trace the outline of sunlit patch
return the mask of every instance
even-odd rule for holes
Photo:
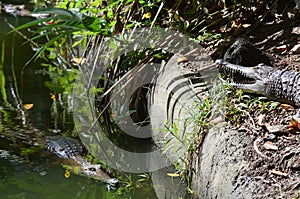
[[[168,176],[173,177],[179,177],[180,175],[176,173],[167,173]]]

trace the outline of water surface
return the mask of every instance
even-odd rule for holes
[[[2,13],[0,16],[0,47],[4,43],[4,47],[0,48],[0,57],[4,55],[3,71],[5,80],[5,85],[6,101],[2,92],[0,103],[0,198],[26,198],[30,199],[39,198],[71,199],[76,198],[156,198],[155,194],[150,182],[140,189],[133,189],[121,193],[117,190],[108,192],[106,184],[84,177],[72,175],[68,178],[65,177],[65,170],[59,162],[54,162],[46,154],[43,149],[36,147],[31,147],[21,142],[23,138],[27,139],[35,135],[30,130],[35,129],[45,134],[67,134],[73,131],[72,113],[62,107],[58,110],[54,110],[54,101],[50,98],[51,94],[50,90],[45,85],[45,81],[49,81],[49,77],[42,72],[46,69],[42,66],[43,60],[38,60],[25,65],[34,53],[28,44],[24,45],[25,39],[17,34],[7,34],[11,29],[8,24],[15,26],[28,22],[33,19],[25,17],[16,17]],[[29,110],[23,115],[15,109],[17,105],[16,96],[20,102],[33,104],[33,108]],[[32,153],[27,151],[26,148],[33,149]],[[122,183],[126,184],[128,181]]]

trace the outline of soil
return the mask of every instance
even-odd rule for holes
[[[245,113],[240,116],[239,122],[232,122],[234,127],[230,126],[226,127],[228,129],[234,129],[241,134],[250,139],[250,144],[248,144],[243,152],[243,160],[246,161],[247,169],[241,169],[237,175],[238,177],[233,184],[240,189],[252,187],[251,198],[300,198],[300,133],[299,126],[295,125],[291,127],[291,121],[292,117],[299,108],[281,104],[273,110],[264,110],[257,104]],[[300,46],[297,50],[297,45],[300,45],[300,27],[299,12],[295,12],[295,18],[286,20],[279,20],[278,24],[275,19],[272,25],[266,25],[263,27],[259,27],[244,35],[239,35],[250,41],[264,52],[270,57],[272,65],[285,70],[300,71]],[[223,57],[224,53],[230,44],[225,44],[222,46],[218,46],[216,51],[211,55],[215,58]],[[291,12],[295,10],[293,8],[289,8]],[[286,126],[290,126],[288,130]]]
[[[251,139],[252,144],[246,147],[244,154],[245,159],[249,163],[249,167],[245,172],[240,174],[245,179],[252,179],[251,181],[256,181],[254,198],[300,198],[300,150],[299,146],[300,140],[300,132],[299,127],[294,126],[287,130],[287,126],[291,123],[292,117],[296,112],[297,107],[293,107],[282,104],[274,110],[270,111],[262,111],[258,106],[249,112],[249,115],[242,116],[244,122],[236,126],[239,132],[249,136]],[[295,70],[300,70],[300,55],[285,55],[275,54],[272,56],[276,58],[275,66],[281,68]],[[243,182],[239,182],[239,186],[249,187],[248,182],[250,180],[246,180]],[[260,118],[264,118],[264,125],[259,122]],[[272,145],[270,149],[268,149],[268,145]]]

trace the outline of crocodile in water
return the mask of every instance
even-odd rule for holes
[[[235,88],[239,88],[247,92],[252,93],[263,95],[270,99],[277,100],[281,102],[290,104],[295,106],[300,107],[300,73],[296,72],[280,70],[270,66],[263,64],[259,64],[253,67],[245,67],[238,65],[232,64],[221,59],[215,60],[221,71],[229,74],[231,81],[230,85]],[[300,109],[294,117],[300,118]]]
[[[83,146],[76,140],[72,138],[60,136],[46,136],[45,139],[45,146],[51,151],[64,160],[64,163],[70,165],[71,170],[75,173],[79,175],[85,176],[102,181],[108,184],[112,188],[117,186],[119,182],[118,179],[110,177],[107,173],[103,171],[100,164],[94,164],[90,162],[85,158]]]

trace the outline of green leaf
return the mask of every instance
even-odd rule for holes
[[[54,14],[59,16],[63,16],[69,18],[73,18],[74,16],[73,12],[69,10],[62,8],[41,8],[43,9],[39,9],[34,12],[35,13],[50,14]]]
[[[49,47],[53,44],[55,43],[53,42],[59,41],[57,40],[65,36],[65,34],[59,34],[59,35],[53,38],[41,47],[32,57],[29,61],[29,62],[38,58],[41,54],[42,53]]]
[[[246,6],[244,7],[250,8],[251,7],[251,3],[250,2],[246,0],[247,1],[241,1],[241,5]]]
[[[28,148],[21,148],[21,155],[25,155],[32,154],[36,152],[36,148],[32,147]]]
[[[42,37],[46,37],[45,36],[53,34],[53,32],[47,32],[43,34],[40,34],[29,39],[25,42],[23,43],[25,44],[29,43],[33,41]]]
[[[45,9],[40,9],[34,12],[37,12],[35,13],[50,14],[55,15],[56,18],[61,20],[64,21],[82,22],[82,19],[84,15],[80,12],[75,10],[70,10],[62,8],[43,8]]]
[[[146,3],[147,2],[143,0],[139,0],[139,4],[141,5],[145,5]]]
[[[94,0],[91,4],[92,7],[102,6],[102,0]]]
[[[35,26],[44,22],[46,22],[56,19],[55,17],[48,17],[50,18],[41,19],[30,22],[23,25],[19,26],[8,33],[8,34],[12,34],[10,33],[14,32],[24,29],[34,26]]]
[[[101,25],[99,19],[95,17],[84,16],[82,20],[83,25],[87,28],[95,32],[99,32],[101,28]]]

